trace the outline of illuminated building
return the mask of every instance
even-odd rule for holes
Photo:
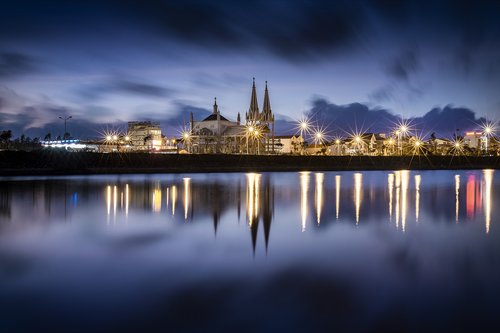
[[[133,121],[128,123],[128,135],[131,147],[134,150],[158,150],[162,148],[162,135],[160,125],[158,122],[144,121]]]
[[[190,142],[186,143],[190,146],[190,151],[194,153],[237,153],[242,152],[243,148],[245,132],[245,127],[240,125],[240,118],[239,114],[236,122],[232,121],[221,115],[216,98],[213,107],[213,113],[201,121],[195,121],[191,112],[190,117]]]
[[[189,151],[195,153],[243,153],[252,154],[269,153],[277,151],[280,143],[274,140],[274,116],[271,109],[268,89],[266,81],[263,109],[262,113],[259,111],[255,83],[255,79],[252,88],[250,105],[249,110],[246,114],[246,121],[245,125],[241,125],[240,113],[238,113],[236,121],[231,121],[222,115],[215,99],[213,107],[213,113],[201,121],[195,121],[191,112],[190,116],[190,121],[189,142],[185,142]]]

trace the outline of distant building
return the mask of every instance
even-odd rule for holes
[[[160,125],[158,122],[144,121],[133,121],[128,123],[128,130],[127,135],[129,138],[131,149],[136,150],[160,150],[162,147],[162,135]]]
[[[245,134],[245,127],[240,125],[239,118],[239,113],[237,122],[231,121],[221,115],[216,98],[215,100],[212,114],[200,121],[195,121],[192,112],[190,116],[190,137],[184,146],[192,153],[240,153],[242,149],[242,139]]]
[[[303,150],[304,144],[304,138],[300,135],[290,135],[286,136],[274,136],[274,140],[273,140],[275,148],[275,153],[284,154],[299,154]]]
[[[190,153],[246,153],[251,154],[276,153],[279,142],[274,141],[274,116],[271,109],[268,89],[266,84],[264,99],[263,110],[261,114],[258,107],[255,83],[255,79],[253,82],[249,112],[246,113],[246,122],[244,126],[240,122],[240,113],[238,113],[236,121],[232,121],[222,115],[215,99],[212,114],[200,121],[195,120],[192,113],[190,115],[190,131],[184,139],[184,146]]]
[[[478,131],[470,131],[465,133],[464,140],[464,145],[468,146],[469,148],[476,149],[480,148],[482,139],[483,133]]]

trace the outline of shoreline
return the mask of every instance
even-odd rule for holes
[[[103,174],[205,173],[244,172],[285,172],[308,171],[350,171],[395,170],[405,169],[412,170],[456,170],[479,169],[500,169],[500,157],[496,156],[346,156],[305,156],[283,155],[238,155],[212,154],[208,155],[186,154],[113,153],[91,153],[42,150],[30,152],[20,151],[0,151],[0,176],[86,175]]]

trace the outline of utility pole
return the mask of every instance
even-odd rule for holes
[[[67,132],[67,120],[68,120],[72,118],[72,116],[62,117],[61,116],[58,118],[64,121],[64,128],[63,139],[64,139]]]

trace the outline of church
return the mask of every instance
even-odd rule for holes
[[[274,140],[274,116],[272,112],[267,84],[266,80],[262,112],[260,112],[257,99],[256,87],[254,78],[251,92],[250,105],[248,110],[245,114],[245,124],[241,123],[240,113],[238,112],[236,121],[229,120],[221,114],[219,107],[215,98],[212,114],[200,121],[195,121],[192,112],[190,115],[190,126],[189,137],[184,139],[184,145],[188,152],[193,153],[215,153],[238,154],[271,154],[275,153]]]

